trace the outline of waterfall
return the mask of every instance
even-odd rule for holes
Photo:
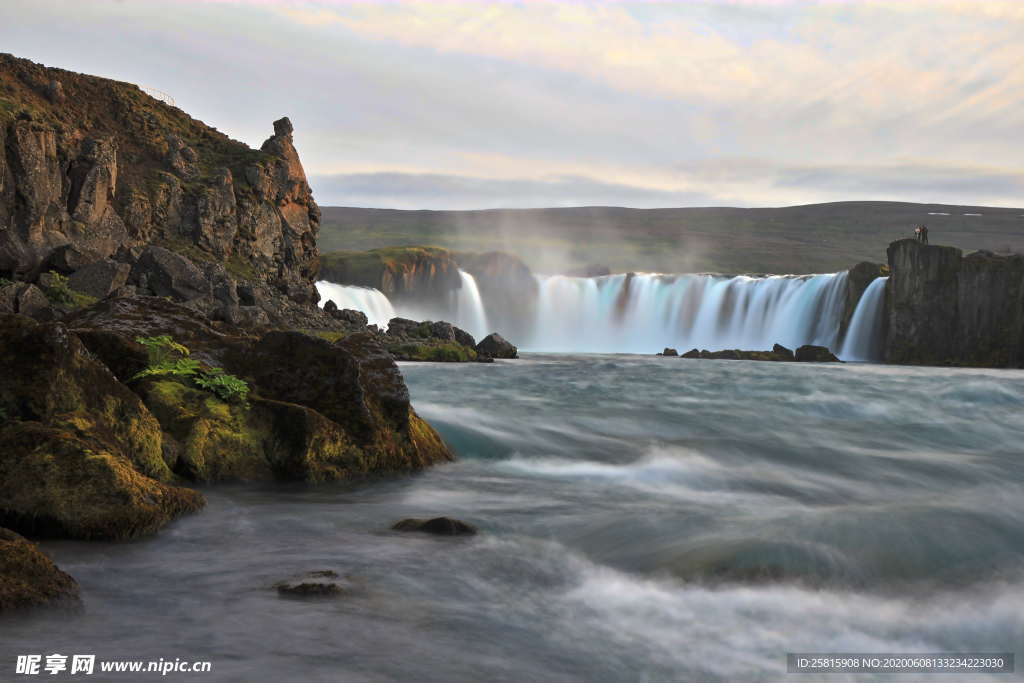
[[[878,277],[871,282],[862,295],[853,313],[842,349],[839,355],[843,360],[862,361],[881,361],[883,353],[882,336],[884,313],[885,287],[889,277]]]
[[[321,298],[320,303],[321,308],[328,300],[333,300],[339,309],[351,309],[358,310],[366,314],[369,324],[375,324],[382,328],[386,328],[389,321],[396,316],[396,312],[388,298],[379,289],[337,284],[325,281],[319,281],[315,283]]]
[[[519,326],[530,331],[514,341],[525,350],[562,352],[651,353],[665,347],[717,350],[726,349],[769,350],[775,342],[794,349],[807,343],[835,348],[845,300],[847,272],[829,274],[765,276],[761,277],[696,274],[671,275],[644,273],[587,278],[558,275],[537,277],[538,293],[535,306]],[[371,322],[383,327],[395,315],[416,319],[447,320],[479,338],[489,333],[486,303],[472,274],[459,270],[461,286],[439,301],[391,304],[385,295],[374,289],[317,282],[323,300],[333,299],[340,308],[354,308],[365,312]],[[859,359],[878,358],[874,350],[861,351],[861,334],[870,342],[877,334],[869,323],[881,313],[868,313],[869,300],[878,299],[881,286],[878,279],[871,284],[855,312],[844,351]],[[876,300],[871,311],[881,308]]]
[[[461,287],[453,292],[454,299],[452,323],[468,332],[479,340],[491,332],[488,328],[486,313],[481,295],[475,279],[472,275],[460,269],[459,272]]]
[[[750,277],[740,276],[635,274],[588,278],[561,276],[538,277],[539,297],[537,317],[531,337],[524,345],[527,349],[554,351],[647,353],[668,346],[680,349],[701,348],[712,350],[732,348],[749,350],[770,349],[776,342],[792,348],[808,343],[834,347],[845,297],[846,272],[819,275]]]

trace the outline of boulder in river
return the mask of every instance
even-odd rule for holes
[[[687,359],[697,359],[701,358],[701,350],[694,348],[682,354],[681,357]]]
[[[671,357],[678,357],[679,355],[677,349],[674,348],[666,347],[662,352],[656,355]]]
[[[796,350],[794,359],[798,362],[839,362],[839,360],[827,347],[812,345],[803,345]]]
[[[488,356],[492,358],[509,359],[513,359],[518,358],[518,351],[516,347],[497,333],[492,333],[483,339],[476,347],[477,353]]]
[[[399,521],[392,526],[392,530],[403,531],[420,532],[438,535],[474,535],[478,532],[476,527],[463,521],[447,517],[439,517],[430,519],[410,518]]]
[[[77,582],[69,575],[59,569],[36,545],[9,529],[0,528],[0,615],[31,608],[45,607],[71,609],[80,608],[79,588]]]
[[[294,578],[279,582],[274,586],[279,594],[286,597],[305,598],[329,598],[338,597],[348,591],[348,586],[343,583],[339,574],[331,570],[321,570],[307,573]]]

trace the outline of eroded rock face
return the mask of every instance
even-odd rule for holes
[[[123,268],[110,265],[108,258],[133,267],[131,284],[141,293],[172,297],[180,302],[207,297],[196,305],[215,318],[260,323],[265,317],[238,310],[239,304],[217,293],[223,280],[204,271],[205,265],[218,265],[232,283],[250,283],[264,303],[267,322],[292,322],[306,315],[315,321],[302,327],[327,328],[331,320],[315,309],[317,295],[313,282],[320,261],[316,245],[320,216],[292,139],[292,124],[286,117],[274,122],[274,133],[255,151],[128,84],[45,67],[7,55],[0,55],[0,66],[10,107],[0,111],[0,225],[10,228],[0,231],[0,276],[33,281],[49,267],[73,276],[74,287],[100,299],[123,285]],[[105,270],[77,276],[79,270],[101,261]]]
[[[927,245],[908,239],[892,243],[887,251],[891,273],[887,288],[888,333],[886,339],[886,361],[896,363],[944,364],[1001,367],[1020,367],[1024,362],[1024,257],[1017,255],[997,255],[990,252],[976,252],[964,257],[959,249],[934,245]]]
[[[79,588],[77,582],[69,575],[59,569],[36,545],[9,529],[0,528],[0,615],[41,607],[67,609],[76,609],[80,607]]]
[[[861,262],[848,270],[843,314],[840,322],[839,339],[843,339],[845,335],[857,305],[866,289],[876,278],[888,274],[882,264],[867,262]]]

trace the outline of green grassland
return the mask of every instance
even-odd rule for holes
[[[1024,251],[1024,209],[882,202],[841,202],[803,206],[747,209],[723,208],[636,209],[609,207],[468,211],[414,211],[335,207],[324,207],[319,244],[322,252],[430,244],[458,251],[500,250],[516,254],[538,272],[556,272],[591,264],[607,265],[614,271],[639,270],[673,272],[782,273],[829,272],[850,267],[861,260],[884,262],[886,246],[894,240],[912,236],[915,224],[928,224],[932,243],[957,246],[965,250]]]

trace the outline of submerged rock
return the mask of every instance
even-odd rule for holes
[[[62,571],[33,543],[8,529],[0,528],[0,614],[41,607],[71,609],[80,608],[79,588],[77,582],[69,575]]]
[[[393,530],[409,532],[420,532],[438,535],[474,535],[478,532],[475,526],[459,520],[447,517],[438,517],[433,519],[410,518],[399,521],[392,526]]]
[[[798,348],[795,353],[795,360],[798,362],[841,362],[827,347],[811,345],[805,345]]]
[[[331,570],[321,570],[307,573],[294,578],[279,582],[273,586],[281,596],[304,598],[338,597],[347,592],[350,588],[342,582],[339,574]]]
[[[513,359],[518,358],[518,351],[516,347],[497,333],[492,333],[486,337],[475,347],[478,354],[493,358],[508,359]]]

